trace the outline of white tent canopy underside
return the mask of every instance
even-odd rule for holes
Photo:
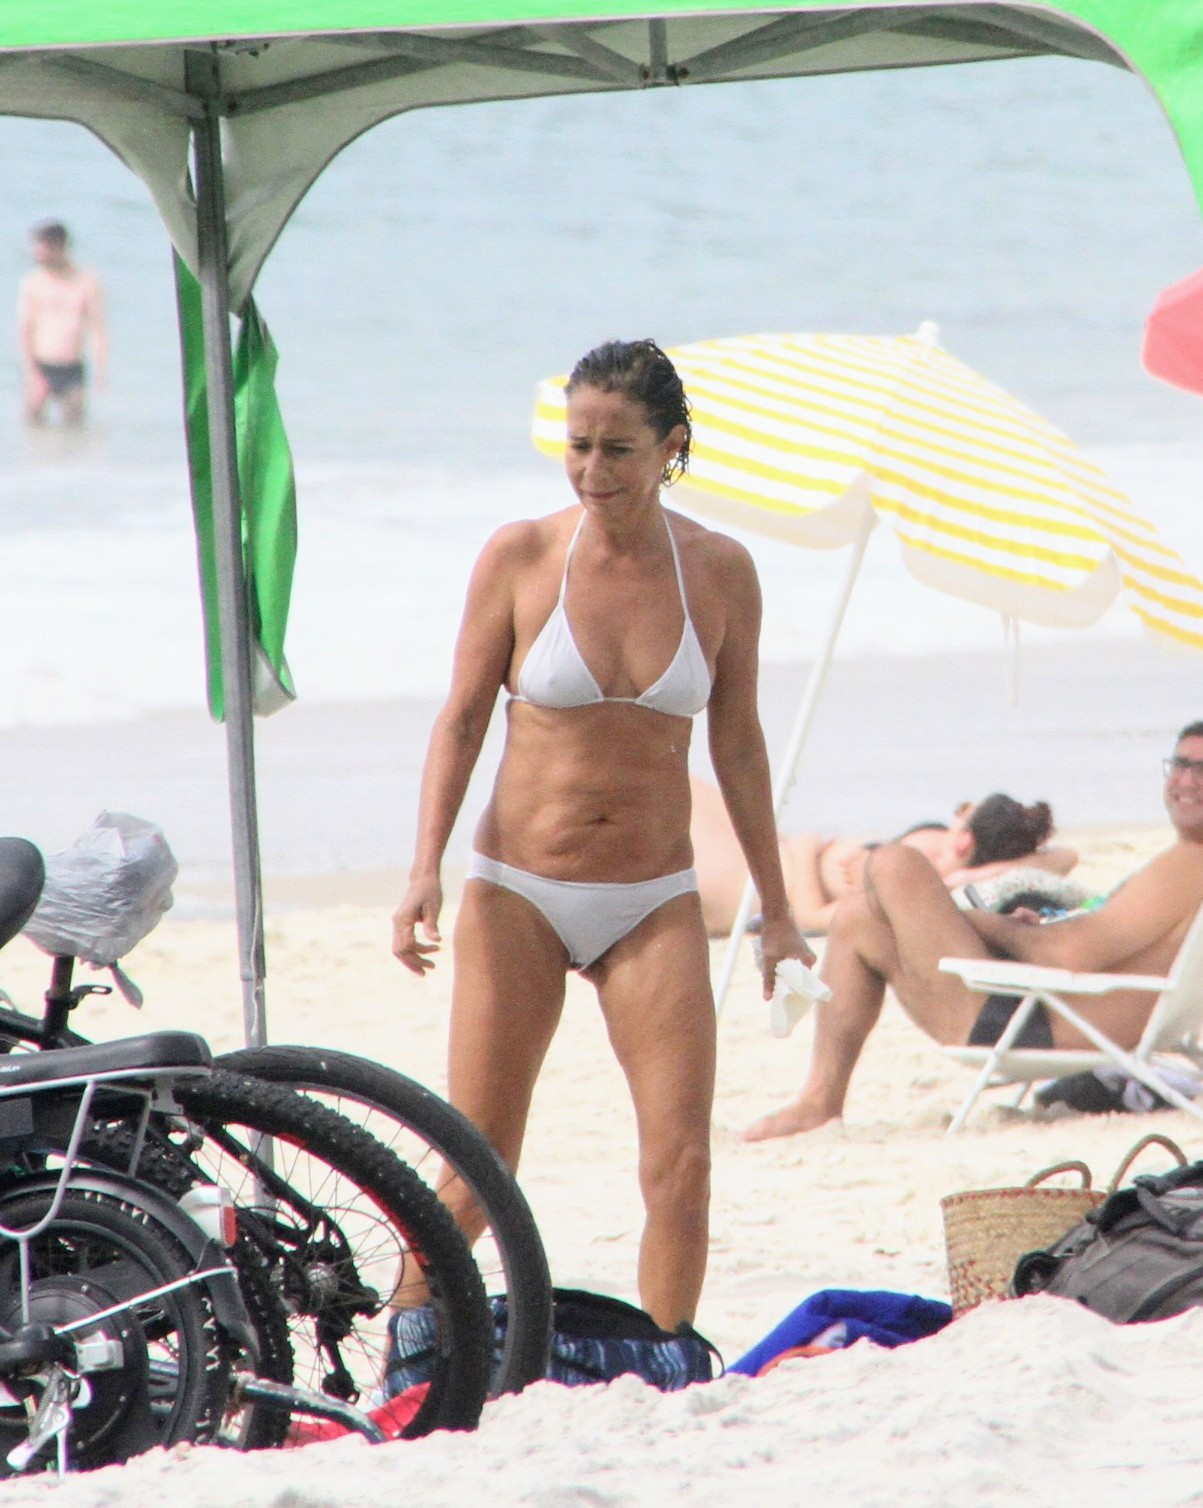
[[[401,112],[426,107],[571,93],[598,92],[1062,54],[1125,65],[1109,45],[1085,29],[1042,10],[972,0],[954,6],[878,6],[677,18],[270,38],[214,44],[181,42],[67,51],[0,52],[0,114],[75,120],[97,133],[148,186],[174,243],[187,263],[196,269],[196,222],[188,169],[190,123],[209,111],[221,118],[228,223],[231,302],[240,308],[277,236],[313,181],[341,149],[370,127]]]

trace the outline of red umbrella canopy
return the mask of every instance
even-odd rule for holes
[[[1203,268],[1189,277],[1166,288],[1159,295],[1146,323],[1141,360],[1146,370],[1158,378],[1197,394],[1203,395]]]

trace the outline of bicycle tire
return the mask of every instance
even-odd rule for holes
[[[76,1413],[69,1437],[71,1464],[84,1469],[113,1464],[149,1448],[182,1442],[205,1443],[215,1439],[225,1411],[233,1370],[233,1345],[219,1324],[203,1286],[190,1284],[100,1323],[97,1328],[116,1346],[122,1365],[91,1375],[92,1401]],[[57,1324],[80,1318],[187,1275],[194,1265],[172,1235],[131,1199],[68,1189],[52,1223],[30,1242],[33,1316]],[[0,1201],[0,1214],[7,1225],[28,1229],[50,1205],[53,1191],[23,1192],[18,1178]],[[20,1318],[19,1263],[15,1242],[0,1255],[0,1290],[4,1295],[0,1320],[8,1326]],[[22,1412],[21,1423],[0,1425],[0,1475],[6,1475],[5,1450],[24,1436],[27,1423]],[[158,1371],[152,1370],[152,1350],[166,1361]],[[55,1462],[44,1457],[38,1465],[51,1469]],[[110,1272],[117,1286],[107,1287]]]
[[[206,1078],[176,1085],[175,1093],[187,1123],[187,1159],[203,1178],[230,1186],[240,1210],[240,1227],[262,1243],[295,1310],[291,1322],[299,1385],[358,1401],[370,1394],[379,1380],[384,1351],[380,1284],[388,1294],[410,1257],[421,1267],[431,1296],[438,1336],[429,1392],[402,1435],[410,1439],[437,1428],[474,1429],[488,1390],[493,1326],[479,1271],[451,1215],[418,1175],[371,1135],[327,1107],[281,1086],[220,1069]],[[303,1176],[317,1185],[306,1191],[293,1190],[292,1210],[307,1220],[303,1206],[318,1207],[327,1221],[321,1242],[305,1250],[303,1262],[284,1260],[272,1244],[281,1233],[270,1225],[277,1212],[255,1207],[254,1178],[264,1176],[253,1148],[233,1136],[234,1125],[289,1149],[287,1166],[272,1173],[290,1186]],[[305,1325],[320,1336],[322,1324],[346,1324],[348,1306],[360,1305],[360,1317],[346,1335],[354,1341],[354,1374],[339,1350],[343,1373],[349,1374],[354,1393],[333,1373],[322,1377],[323,1351]],[[369,1265],[377,1287],[361,1280]],[[341,1221],[330,1218],[336,1197]]]
[[[271,1082],[327,1097],[339,1113],[359,1122],[363,1111],[376,1112],[367,1124],[376,1137],[427,1178],[427,1162],[437,1158],[465,1183],[489,1223],[482,1245],[494,1251],[479,1261],[489,1285],[503,1289],[508,1320],[490,1384],[490,1396],[517,1391],[546,1375],[553,1320],[551,1279],[544,1247],[528,1203],[507,1165],[480,1131],[464,1115],[420,1083],[392,1069],[350,1053],[320,1047],[273,1045],[222,1054],[219,1065]]]

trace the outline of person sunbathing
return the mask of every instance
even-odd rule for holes
[[[1068,874],[1077,862],[1076,850],[1047,842],[1053,833],[1053,814],[1045,801],[1026,806],[997,792],[976,803],[960,803],[949,822],[919,822],[894,840],[925,855],[950,890],[997,876],[1017,867],[1035,867],[1060,875]],[[805,832],[778,838],[788,897],[796,924],[807,933],[826,932],[838,901],[863,889],[866,861],[877,844]],[[746,879],[746,869],[719,792],[707,782],[691,776],[692,809],[690,831],[704,922],[710,936],[728,936],[732,930]]]
[[[990,1045],[997,1042],[1020,1001],[1007,995],[984,996],[938,968],[941,958],[1003,958],[1075,971],[1165,976],[1203,900],[1203,723],[1186,726],[1165,764],[1164,800],[1177,840],[1114,890],[1102,906],[1046,922],[1026,908],[1005,916],[989,910],[959,910],[934,865],[923,855],[902,843],[883,845],[868,856],[864,890],[837,903],[820,973],[832,992],[831,1000],[817,1005],[810,1069],[801,1093],[791,1102],[751,1125],[744,1139],[754,1141],[809,1131],[840,1117],[853,1070],[881,1011],[887,986],[916,1025],[940,1044]],[[1155,998],[1149,991],[1118,989],[1082,1001],[1076,1009],[1122,1048],[1136,1047]],[[1015,1046],[1069,1050],[1092,1046],[1069,1022],[1038,1007],[1017,1037]]]

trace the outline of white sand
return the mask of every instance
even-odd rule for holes
[[[371,1449],[353,1441],[247,1460],[204,1449],[169,1460],[160,1455],[57,1486],[43,1481],[5,1485],[4,1502],[53,1501],[62,1508],[175,1503],[181,1508],[359,1508],[410,1498],[423,1504],[608,1505],[758,1501],[765,1508],[808,1501],[859,1504],[1101,1503],[1175,1504],[1198,1500],[1203,1439],[1194,1424],[1203,1385],[1203,1315],[1121,1330],[1054,1299],[987,1306],[930,1340],[889,1353],[862,1344],[842,1355],[789,1363],[761,1381],[734,1378],[665,1398],[628,1378],[606,1389],[568,1390],[545,1384],[489,1406],[479,1433]],[[807,1295],[826,1286],[873,1287],[945,1297],[947,1283],[939,1198],[948,1191],[1020,1183],[1047,1164],[1084,1158],[1104,1183],[1136,1137],[1156,1128],[1203,1157],[1203,1127],[1182,1113],[1069,1119],[1045,1123],[980,1105],[964,1135],[944,1140],[942,1132],[967,1078],[890,1006],[855,1077],[845,1123],[802,1138],[747,1146],[738,1137],[745,1124],[792,1093],[806,1067],[808,1023],[784,1043],[771,1037],[749,957],[744,958],[720,1026],[712,1249],[698,1326],[733,1361]],[[315,1041],[368,1053],[441,1087],[450,967],[418,982],[389,958],[386,936],[397,876],[368,875],[269,887],[269,1015],[273,1040]],[[556,1282],[633,1297],[639,1221],[632,1115],[587,986],[572,979],[565,1019],[537,1091],[521,1180],[544,1236]],[[100,1037],[176,1025],[204,1031],[219,1049],[240,1042],[240,1005],[230,923],[171,914],[127,961],[149,1002],[140,1019],[118,1000],[88,1005],[80,1026]],[[1064,835],[1084,848],[1083,882],[1103,889],[1169,840],[1166,827]],[[22,939],[5,951],[4,986],[30,1006],[47,980],[46,960]]]

